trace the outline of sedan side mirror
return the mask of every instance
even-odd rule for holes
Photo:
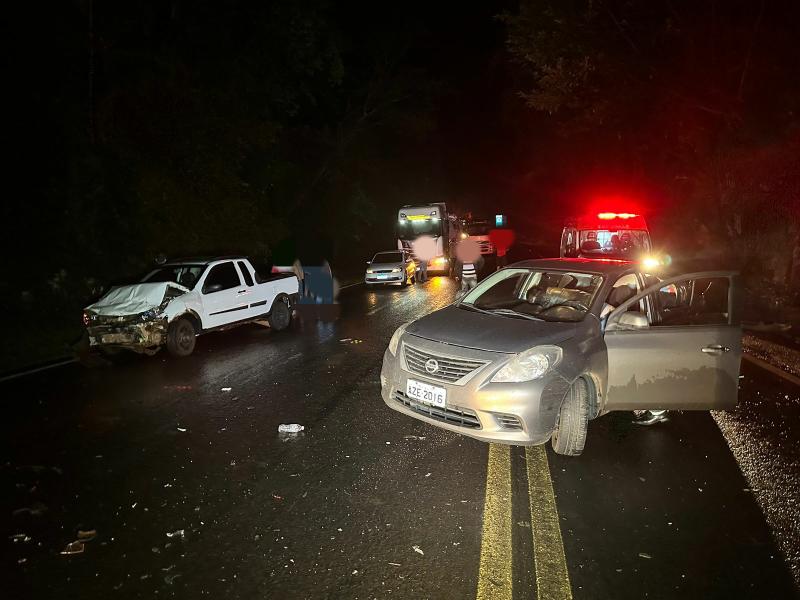
[[[609,323],[608,330],[619,330],[642,329],[650,328],[647,316],[639,312],[624,312],[615,322]]]

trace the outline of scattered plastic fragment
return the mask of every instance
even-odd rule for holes
[[[85,542],[90,541],[94,539],[97,535],[97,531],[94,529],[90,530],[78,530],[77,535],[77,540]]]
[[[290,424],[280,424],[278,428],[278,432],[283,433],[298,433],[304,431],[304,426],[296,423]]]
[[[169,532],[165,534],[169,538],[185,538],[185,531],[184,529],[180,529],[173,532]]]
[[[27,562],[27,558],[23,558],[25,557],[18,559],[17,563],[19,564],[23,564]]]
[[[10,537],[11,540],[15,543],[21,542],[25,543],[29,542],[33,538],[23,533],[19,533],[21,534],[16,534]]]
[[[398,566],[396,567],[403,566],[400,563],[388,562],[388,564],[394,566]]]
[[[222,390],[220,391],[225,392],[229,392],[233,389],[230,387],[224,387],[220,389]]]
[[[32,505],[28,507],[17,509],[12,512],[12,516],[16,517],[26,513],[32,516],[40,516],[48,510],[46,505],[40,502],[37,502]]]
[[[348,342],[352,340],[352,338],[344,338],[339,340],[341,342]]]
[[[164,581],[169,585],[173,584],[174,580],[181,576],[181,574],[172,574],[164,577]]]
[[[642,552],[641,552],[637,555],[640,557],[646,559],[652,559],[652,556],[646,553]]]
[[[352,575],[356,575],[358,574],[358,570],[353,570]]]
[[[426,478],[431,476],[432,473],[428,472],[430,473],[426,473],[425,478],[426,476]]]
[[[85,549],[84,543],[80,541],[74,541],[67,544],[64,550],[59,553],[62,555],[71,555],[83,553]]]
[[[424,556],[424,553],[420,547],[416,545],[412,546],[412,548],[416,553],[417,553]]]
[[[284,498],[281,496],[273,493],[272,496],[274,500],[278,501],[282,501]]]
[[[409,435],[405,435],[404,434],[403,439],[416,440],[422,441],[426,439],[426,436]]]
[[[179,427],[177,427],[177,430],[181,432],[186,432],[187,430],[187,428]]]

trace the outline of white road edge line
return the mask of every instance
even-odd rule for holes
[[[793,384],[800,387],[800,378],[785,371],[759,358],[743,352],[742,357],[747,360],[769,372],[788,381]]]
[[[32,374],[73,363],[77,362],[77,358],[70,358],[52,364],[39,367],[22,372],[0,377],[0,383]]]

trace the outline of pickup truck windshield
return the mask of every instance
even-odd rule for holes
[[[156,282],[170,282],[177,283],[191,290],[207,266],[203,264],[180,264],[178,265],[166,265],[148,274],[143,280],[143,282],[155,283]]]
[[[555,271],[545,271],[518,268],[516,269],[505,269],[490,276],[464,297],[461,304],[506,318],[531,318],[545,321],[562,322],[572,322],[581,321],[588,311],[603,280],[601,275],[575,272]]]

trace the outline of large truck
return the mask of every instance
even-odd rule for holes
[[[428,259],[428,271],[448,274],[452,272],[453,264],[453,246],[458,241],[459,229],[458,220],[455,215],[449,213],[445,203],[434,203],[429,205],[405,206],[398,210],[397,233],[397,249],[409,251],[418,264],[421,260],[414,250],[414,243],[420,236],[427,236],[433,239],[435,244],[435,251],[433,256]]]
[[[560,257],[603,258],[610,258],[634,260],[640,260],[650,255],[652,248],[652,243],[647,225],[643,216],[632,213],[600,212],[568,219],[562,232],[560,252]]]

